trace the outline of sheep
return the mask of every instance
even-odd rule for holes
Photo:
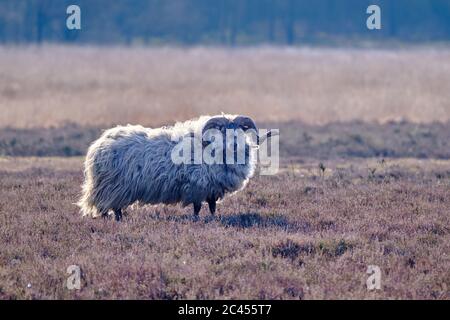
[[[214,130],[223,134],[229,129],[236,133],[240,130],[245,133],[258,131],[254,121],[249,117],[223,114],[215,116],[202,116],[197,119],[177,123],[173,126],[152,129],[137,125],[120,126],[107,130],[89,147],[84,165],[85,180],[82,187],[82,195],[77,204],[80,208],[83,216],[106,217],[111,210],[119,222],[122,218],[122,210],[135,203],[144,204],[169,204],[182,203],[183,207],[193,203],[194,217],[198,217],[203,201],[207,202],[212,216],[216,210],[216,202],[229,193],[233,193],[243,188],[254,174],[256,162],[256,146],[272,135],[270,131],[260,138],[256,133],[256,144],[253,137],[245,136],[243,148],[245,157],[243,162],[228,164],[226,149],[232,148],[231,156],[235,161],[236,151],[236,143],[234,138],[231,144],[223,135],[223,155],[226,163],[176,163],[173,159],[174,149],[180,146],[180,141],[184,139],[205,150],[213,141],[220,142],[220,139],[204,139],[207,133]]]

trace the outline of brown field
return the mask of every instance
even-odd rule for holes
[[[397,50],[341,49],[209,48],[136,48],[64,47],[47,45],[42,47],[0,47],[0,260],[0,299],[86,299],[90,298],[183,299],[255,298],[263,299],[450,299],[450,50],[446,48],[421,48]],[[80,193],[83,157],[89,144],[106,128],[115,124],[137,123],[153,127],[220,111],[252,115],[262,127],[280,129],[281,170],[277,176],[254,176],[247,188],[219,204],[217,216],[211,217],[204,207],[199,221],[192,219],[190,209],[177,206],[150,206],[128,209],[122,224],[106,219],[82,218],[74,204]],[[369,291],[366,287],[368,265],[378,265],[382,271],[381,290]],[[66,268],[71,265],[80,265],[82,273],[81,290],[68,290]]]
[[[59,125],[67,121],[89,126],[108,126],[112,124],[138,123],[153,126],[194,117],[200,114],[239,113],[251,115],[258,121],[274,121],[299,120],[311,124],[321,124],[329,122],[359,120],[369,121],[406,120],[417,122],[450,121],[450,52],[449,48],[388,50],[342,49],[290,49],[256,48],[228,50],[216,48],[175,49],[171,48],[109,48],[44,46],[44,47],[14,48],[0,47],[0,126],[31,127]]]
[[[406,122],[389,122],[385,124],[367,123],[362,122],[332,123],[321,125],[310,125],[296,121],[279,123],[259,123],[261,128],[279,128],[281,132],[280,145],[280,152],[282,160],[288,157],[298,157],[320,159],[363,157],[391,157],[400,158],[404,157],[425,158],[450,159],[450,123],[417,124]],[[95,127],[85,127],[72,124],[54,128],[31,128],[27,129],[7,128],[0,128],[0,156],[77,156],[84,155],[90,143],[101,134],[103,128]]]
[[[450,185],[450,161],[404,159],[381,162],[374,159],[324,163],[327,168],[323,174],[314,162],[286,166],[278,176],[255,177],[244,191],[218,205],[218,215],[212,218],[204,207],[199,222],[191,219],[191,208],[155,206],[130,209],[122,224],[111,220],[82,218],[73,203],[77,197],[82,178],[80,158],[3,158],[0,179],[2,192],[0,198],[0,299],[104,298],[197,299],[236,298],[277,299],[358,298],[449,299],[450,271],[450,199],[448,192]],[[66,268],[74,263],[82,269],[82,289],[70,291],[65,286]],[[366,289],[367,265],[378,265],[382,271],[382,290],[370,291]]]

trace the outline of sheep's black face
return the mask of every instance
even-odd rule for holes
[[[214,118],[209,121],[203,130],[204,134],[204,147],[205,149],[204,156],[208,157],[210,152],[212,158],[216,159],[215,164],[232,165],[247,165],[249,162],[251,148],[249,144],[249,138],[241,125],[223,117],[221,118]],[[221,156],[217,154],[221,152]]]
[[[247,164],[249,159],[249,154],[250,148],[247,142],[247,137],[245,131],[241,128],[234,122],[230,122],[227,126],[225,130],[225,135],[223,141],[224,147],[224,158],[226,164],[239,164],[237,165]]]

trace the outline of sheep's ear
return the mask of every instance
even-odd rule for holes
[[[267,133],[260,137],[259,138],[258,144],[261,144],[262,143],[269,138],[274,136],[278,136],[279,135],[279,131],[273,131],[271,130],[267,132]]]
[[[202,136],[202,144],[203,148],[204,148],[210,144],[211,142],[212,141],[207,141],[209,140],[205,139],[205,134],[204,134],[206,131],[207,130],[203,131]]]

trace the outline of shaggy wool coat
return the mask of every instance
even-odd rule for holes
[[[192,137],[201,132],[204,125],[211,117],[203,116],[198,119],[177,123],[173,126],[154,129],[147,128],[137,125],[120,126],[105,131],[100,138],[91,145],[88,151],[85,162],[85,180],[82,188],[83,194],[78,204],[83,215],[94,217],[108,214],[108,210],[120,210],[136,202],[143,204],[155,204],[162,203],[166,204],[181,203],[185,205],[200,203],[209,199],[217,200],[244,187],[248,180],[254,174],[255,160],[254,149],[246,147],[246,159],[244,164],[175,164],[171,158],[172,150],[181,138]],[[231,119],[232,115],[222,115]]]

